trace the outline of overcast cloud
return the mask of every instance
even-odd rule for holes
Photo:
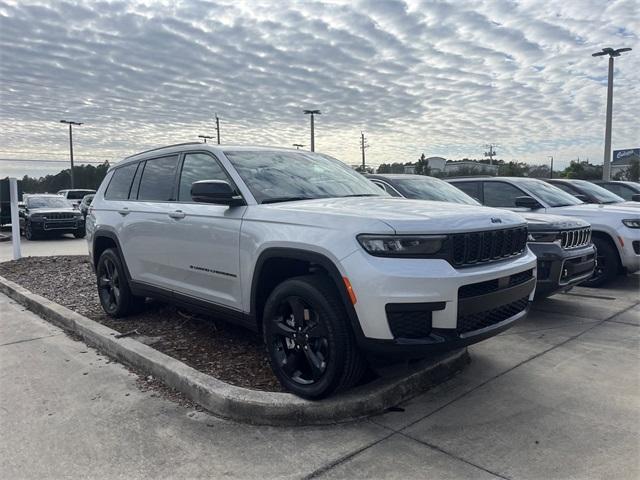
[[[316,148],[350,163],[359,163],[359,133],[364,130],[371,145],[367,152],[369,163],[415,160],[422,153],[450,158],[481,157],[486,142],[499,142],[499,158],[541,163],[553,154],[561,167],[577,156],[602,163],[607,61],[590,55],[604,46],[635,48],[616,62],[613,148],[640,147],[638,113],[640,93],[639,3],[635,0],[597,1],[461,1],[443,2],[414,0],[308,1],[193,1],[135,2],[110,1],[0,2],[0,158],[66,160],[68,153],[67,129],[57,122],[62,118],[86,123],[73,132],[78,160],[114,161],[126,155],[158,145],[196,140],[199,134],[214,135],[214,111],[221,117],[223,143],[246,143],[290,146],[294,143],[309,144],[308,118],[301,113],[302,108],[321,108],[316,124]],[[0,161],[0,176],[56,172],[66,165],[11,163]]]

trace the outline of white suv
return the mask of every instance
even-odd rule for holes
[[[147,297],[158,297],[226,318],[263,333],[273,370],[285,388],[305,398],[319,398],[357,383],[366,368],[365,356],[382,354],[417,358],[476,342],[500,332],[525,315],[534,292],[536,259],[526,246],[527,234],[525,220],[517,214],[484,207],[393,198],[339,161],[325,155],[295,150],[259,147],[211,146],[197,143],[165,147],[129,157],[111,168],[94,198],[87,222],[89,251],[97,274],[99,297],[105,311],[111,316],[127,316]]]
[[[619,204],[587,204],[553,185],[537,179],[516,177],[497,177],[495,178],[469,178],[448,180],[454,185],[484,205],[524,212],[548,213],[556,215],[575,217],[589,222],[592,227],[592,239],[597,249],[597,265],[593,277],[582,284],[594,287],[606,284],[621,272],[631,273],[640,270],[640,202],[627,202]]]

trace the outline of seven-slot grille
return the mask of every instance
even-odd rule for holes
[[[50,212],[52,213],[48,213],[44,214],[45,219],[48,220],[72,219],[74,218],[74,213],[70,212]]]
[[[450,235],[453,247],[453,254],[452,259],[454,267],[459,267],[470,266],[475,264],[496,261],[509,257],[522,254],[525,250],[528,233],[526,227],[459,234]]]
[[[587,245],[591,242],[591,228],[588,227],[584,228],[562,231],[560,232],[561,244],[562,248],[568,249],[573,248],[579,247]]]

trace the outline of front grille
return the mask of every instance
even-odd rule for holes
[[[499,323],[525,310],[528,304],[528,296],[508,304],[488,310],[475,313],[464,316],[458,316],[457,323],[457,330],[459,334],[462,334],[482,329]]]
[[[71,219],[75,218],[74,217],[74,213],[70,212],[51,212],[53,213],[48,213],[44,215],[45,219],[48,220]]]
[[[562,248],[567,249],[575,248],[587,245],[591,242],[591,228],[589,227],[583,228],[570,230],[560,231],[561,244]]]
[[[56,222],[45,222],[44,227],[45,230],[64,229],[71,229],[76,228],[76,222],[74,221],[58,221]]]
[[[527,228],[525,227],[450,235],[453,248],[452,259],[454,267],[460,267],[471,266],[480,263],[492,262],[513,256],[522,254],[526,248],[527,234]]]
[[[468,298],[488,294],[499,290],[501,281],[504,285],[502,288],[515,286],[525,282],[533,277],[533,269],[510,275],[507,281],[503,279],[497,279],[465,285],[459,288],[458,293],[459,298]]]
[[[431,311],[396,311],[398,312],[387,311],[387,317],[390,329],[395,338],[426,338],[431,332],[432,321]]]
[[[635,254],[636,254],[640,255],[640,241],[633,241],[632,244]]]

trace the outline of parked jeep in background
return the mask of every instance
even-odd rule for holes
[[[90,194],[84,196],[78,208],[83,216],[84,219],[86,219],[87,214],[92,201],[95,195],[94,194]]]
[[[70,204],[75,208],[79,208],[82,199],[87,195],[91,194],[95,194],[96,190],[86,189],[65,189],[57,192],[57,194],[62,196],[69,201]]]
[[[358,383],[367,368],[367,355],[419,358],[477,342],[503,331],[526,314],[535,286],[536,259],[526,246],[527,232],[525,220],[518,214],[482,207],[392,198],[345,164],[328,156],[305,151],[273,148],[222,146],[193,143],[152,150],[124,159],[109,170],[93,201],[87,220],[89,253],[96,270],[98,294],[105,313],[117,317],[129,315],[142,305],[145,297],[158,297],[233,321],[262,333],[274,373],[286,389],[305,398],[321,398]],[[480,247],[490,240],[501,247],[488,250]]]
[[[591,239],[591,229],[589,223],[579,219],[546,214],[522,213],[527,222],[529,236],[527,244],[537,257],[537,280],[535,298],[538,299],[569,290],[592,276],[595,268],[596,251]],[[404,174],[377,174],[366,176],[374,183],[391,195],[407,198],[475,205],[481,204],[459,189],[440,179],[428,176]]]
[[[573,179],[548,179],[547,182],[574,196],[585,203],[606,204],[619,204],[628,203],[625,199],[620,196],[615,194],[599,185],[585,180]],[[640,207],[640,204],[634,203],[627,205],[630,206]]]
[[[27,240],[33,240],[46,234],[59,234],[71,233],[77,238],[83,238],[85,234],[85,222],[80,212],[75,209],[69,202],[59,195],[39,194],[26,194],[23,196],[24,202],[24,208],[19,211],[20,230]]]
[[[640,270],[640,208],[627,204],[601,205],[584,203],[575,197],[548,183],[537,179],[516,177],[497,177],[499,178],[453,179],[448,181],[471,196],[478,199],[484,205],[524,212],[550,213],[555,215],[577,217],[589,222],[592,228],[592,238],[597,250],[597,265],[593,276],[582,285],[595,287],[603,285],[622,273],[626,272],[630,273]]]
[[[593,182],[598,185],[621,197],[626,201],[633,201],[640,202],[640,183],[631,181],[610,181],[598,180]]]

